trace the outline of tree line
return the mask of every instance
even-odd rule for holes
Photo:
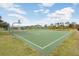
[[[0,15],[0,29],[8,30],[9,28],[9,23],[6,22],[2,20],[2,17]]]
[[[65,30],[66,29],[78,29],[79,28],[79,24],[76,24],[76,22],[70,22],[72,23],[68,22],[63,23],[65,22],[59,22],[54,24],[53,23],[49,25],[45,24],[44,26],[38,24],[36,25],[24,26],[22,26],[19,28],[23,30],[28,29],[59,29],[57,30],[61,29]],[[18,29],[18,27],[15,27],[15,29]]]

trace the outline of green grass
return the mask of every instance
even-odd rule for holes
[[[24,44],[24,42],[18,39],[17,39],[13,36],[7,32],[4,32],[0,31],[0,56],[20,56],[21,55],[22,56],[27,55],[25,56],[32,55],[38,55],[39,53],[29,47],[28,45]]]

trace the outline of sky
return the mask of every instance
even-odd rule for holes
[[[21,22],[20,26],[21,25],[22,26],[33,25],[40,24],[41,25],[54,23],[59,22],[69,22],[67,21],[72,22],[74,22],[79,23],[79,4],[73,3],[0,3],[0,16],[2,16],[2,20],[6,21],[6,22],[10,23],[11,26],[13,24],[11,23],[17,22],[19,19]]]

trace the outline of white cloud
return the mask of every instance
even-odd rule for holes
[[[71,7],[67,7],[59,10],[54,11],[56,12],[49,13],[47,17],[43,19],[42,18],[42,22],[41,20],[34,22],[34,24],[39,24],[43,25],[46,24],[50,25],[51,23],[62,22],[66,22],[70,20],[71,20],[72,17],[74,12],[75,12],[74,9],[71,8]]]
[[[27,20],[27,18],[21,15],[17,14],[8,14],[8,16],[17,18],[18,19],[23,20]]]
[[[71,19],[72,16],[74,12],[74,9],[70,8],[72,7],[67,7],[65,8],[64,8],[60,10],[56,10],[55,12],[48,14],[48,17],[52,19],[55,19],[59,21],[63,21]]]
[[[32,11],[36,13],[40,11],[38,10],[34,10],[35,11]]]
[[[16,8],[21,6],[13,3],[0,3],[0,7],[4,8],[5,9],[12,8]]]
[[[38,10],[34,10],[35,13],[46,13],[44,14],[49,13],[50,10],[48,9],[40,9]]]
[[[42,8],[43,7],[51,7],[55,4],[53,3],[42,3],[38,5]]]
[[[37,13],[38,12],[44,12],[44,9],[37,9],[39,10],[35,10],[33,11]]]
[[[45,13],[49,13],[49,11],[51,10],[47,9],[43,12]]]
[[[22,14],[26,14],[26,12],[25,11],[18,8],[10,8],[7,10],[12,11],[16,13]]]
[[[39,9],[33,11],[37,13],[39,12],[44,13],[49,13],[50,11],[48,8],[53,6],[55,4],[53,3],[40,3],[42,4],[38,4],[39,8]]]
[[[54,22],[61,21],[59,22],[64,21],[65,22],[66,21],[70,19],[71,19],[72,15],[74,12],[74,11],[71,7],[67,7],[59,10],[55,10],[57,11],[50,13],[48,17],[41,19],[43,20],[32,21],[28,19],[24,16],[16,14],[8,14],[8,16],[17,17],[17,19],[19,19],[23,20],[23,24],[21,24],[21,26],[24,25],[34,25],[38,24],[43,25],[47,24],[50,25],[52,23],[56,23]],[[41,9],[41,11],[42,11],[42,10]]]
[[[43,9],[39,9],[39,11],[43,12],[45,10]]]
[[[0,3],[0,7],[1,7],[8,11],[9,12],[14,12],[20,14],[26,14],[26,11],[22,10],[24,9],[18,8],[21,6],[13,3]]]
[[[45,9],[41,8],[42,9],[34,10],[35,13],[49,13],[51,11],[49,9]]]

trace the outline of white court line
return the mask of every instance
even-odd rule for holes
[[[55,42],[50,43],[42,48],[43,49],[44,49],[49,46],[53,44],[62,39],[70,33],[68,33],[59,38],[54,41]]]
[[[53,44],[62,39],[70,33],[68,33],[66,34],[61,37],[57,39],[53,42],[50,43],[43,47],[40,46],[31,42],[32,41],[27,40],[21,36],[20,36],[16,34],[13,34],[16,36],[23,39],[24,40],[38,47],[42,49],[44,49]]]
[[[32,41],[27,40],[21,36],[20,36],[16,34],[13,34],[16,36],[32,44],[42,49],[42,47],[38,45],[31,42]]]

